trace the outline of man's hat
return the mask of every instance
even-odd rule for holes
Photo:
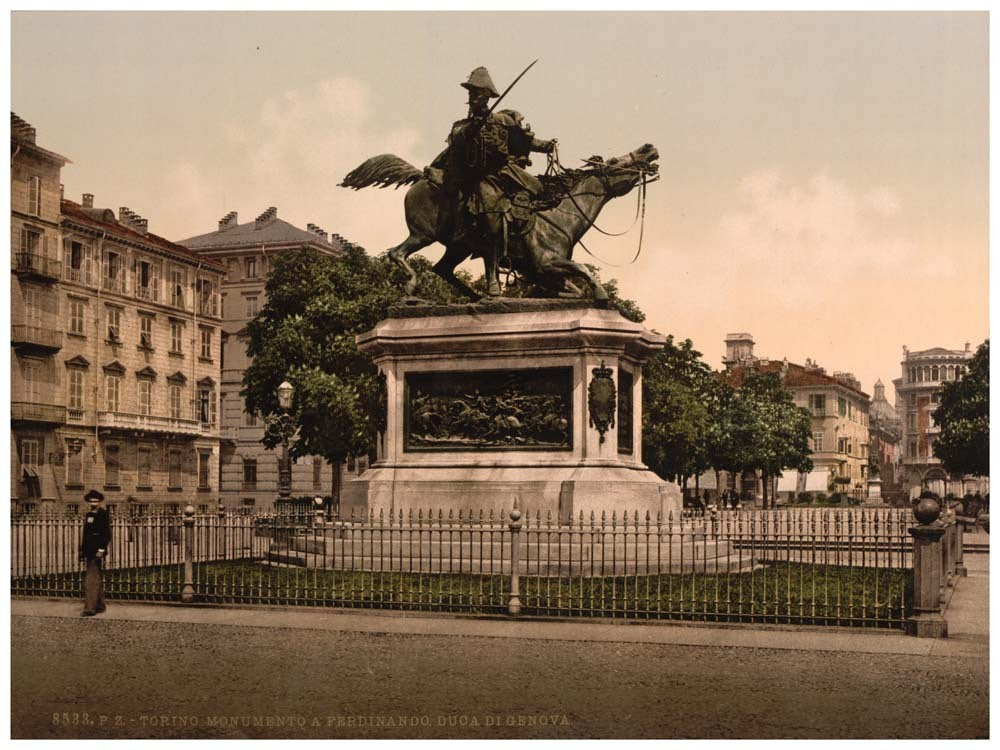
[[[100,492],[96,490],[91,489],[87,493],[83,499],[88,502],[92,500],[100,501],[104,501],[104,495]]]
[[[488,71],[485,67],[480,66],[472,71],[467,82],[460,84],[465,88],[470,90],[477,89],[486,90],[491,98],[499,97],[499,94],[494,85]]]

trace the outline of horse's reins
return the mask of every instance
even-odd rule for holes
[[[590,219],[576,201],[571,191],[566,191],[565,195],[569,198],[578,212],[587,222],[590,228],[596,229],[599,233],[609,236],[621,236],[628,233],[634,228],[636,221],[640,221],[640,235],[636,254],[630,263],[634,265],[641,252],[644,233],[647,179],[648,170],[623,166],[615,166],[616,169],[635,172],[641,175],[641,184],[637,199],[636,214],[631,225],[624,231],[617,233],[608,232],[600,228],[594,220]],[[549,156],[549,165],[547,172],[553,172],[556,167],[564,172],[568,171],[559,160],[557,146]],[[620,264],[615,264],[602,260],[585,245],[581,238],[578,243],[587,253],[602,263],[615,267],[624,267]],[[585,163],[600,167],[608,167],[607,162],[584,159]]]

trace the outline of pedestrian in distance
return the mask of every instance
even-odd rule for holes
[[[89,490],[84,499],[89,507],[84,519],[80,551],[80,560],[86,562],[86,569],[84,581],[85,598],[82,616],[93,616],[106,610],[103,587],[103,567],[111,541],[111,533],[109,513],[103,505],[104,495],[96,490]]]

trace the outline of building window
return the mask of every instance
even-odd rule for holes
[[[908,412],[907,417],[907,430],[915,430],[917,426],[917,412]]]
[[[135,296],[140,299],[159,302],[160,270],[159,265],[143,259],[136,259],[133,264],[134,272],[134,284]]]
[[[109,445],[104,448],[105,470],[105,484],[111,486],[118,486],[120,482],[120,466],[119,447],[115,445]]]
[[[85,374],[83,370],[75,368],[70,368],[68,374],[68,408],[72,410],[84,410],[84,379]]]
[[[138,414],[147,416],[151,414],[152,388],[152,381],[146,378],[140,378],[137,383],[138,389]]]
[[[120,396],[121,376],[110,373],[105,375],[105,383],[106,387],[105,394],[105,405],[107,411],[118,412],[120,405]]]
[[[32,467],[36,467],[39,465],[40,453],[40,445],[38,440],[34,439],[22,439],[20,443],[21,447],[20,456],[21,454],[21,462],[23,466]]]
[[[249,458],[243,457],[243,487],[246,489],[255,489],[257,484],[257,460],[254,458]]]
[[[256,413],[252,411],[245,411],[245,426],[252,427],[256,426],[257,422]]]
[[[182,456],[180,449],[171,449],[168,453],[168,487],[174,489],[181,487],[181,478]]]
[[[838,414],[841,416],[847,416],[847,403],[846,399],[842,397],[838,397]]]
[[[83,451],[84,443],[81,441],[67,441],[66,474],[66,484],[69,486],[82,486],[83,482]]]
[[[85,301],[74,299],[69,299],[69,311],[70,333],[81,335],[85,335]]]
[[[121,309],[114,307],[106,307],[107,333],[107,339],[111,342],[120,342],[121,326]]]
[[[35,230],[27,228],[22,228],[20,234],[20,250],[21,258],[18,260],[21,265],[33,268],[37,267],[38,262],[35,258],[40,252],[42,241],[42,234]]]
[[[939,369],[937,365],[931,367],[931,381],[939,381]]]
[[[823,445],[824,433],[821,431],[817,431],[812,433],[813,451],[816,452],[822,452],[824,449]]]
[[[212,331],[208,329],[200,329],[200,355],[202,359],[212,360]]]
[[[199,313],[203,315],[213,316],[217,316],[218,312],[218,303],[217,288],[215,283],[212,279],[198,278],[196,284],[199,303]]]
[[[152,453],[150,448],[146,447],[140,447],[137,451],[137,486],[140,488],[152,488],[151,476],[152,460]]]
[[[170,417],[173,419],[180,419],[182,414],[183,386],[176,384],[170,384],[169,389]]]
[[[179,354],[183,352],[183,334],[184,326],[182,322],[178,321],[170,321],[171,340],[170,351],[172,353]]]
[[[257,278],[257,258],[245,258],[245,278]]]
[[[318,456],[313,456],[313,488],[317,490],[322,489],[322,469],[324,465],[324,460]]]
[[[813,416],[825,416],[825,408],[826,398],[825,394],[809,394],[809,410]]]
[[[849,438],[843,437],[838,438],[838,452],[850,455],[850,443]]]
[[[123,263],[122,256],[118,253],[107,249],[104,253],[104,271],[102,285],[105,290],[118,292],[119,291],[124,292],[124,275],[122,267]]]
[[[214,425],[216,421],[216,410],[215,393],[214,389],[207,387],[198,388],[197,419],[206,425]]]
[[[244,298],[245,300],[245,318],[255,318],[258,312],[258,296],[248,296]]]
[[[24,387],[24,400],[31,403],[36,403],[40,401],[40,363],[31,360],[27,360],[22,363],[22,368]]]
[[[27,181],[27,213],[36,216],[40,216],[41,210],[41,178],[38,176],[30,176]]]
[[[153,350],[153,318],[146,315],[140,315],[140,347],[149,350]]]
[[[181,268],[170,268],[170,304],[175,307],[184,309],[184,289],[186,285],[186,270]]]
[[[67,281],[90,284],[92,280],[91,266],[92,262],[92,246],[76,241],[69,241],[66,245],[65,253],[64,274]]]
[[[199,452],[198,481],[198,487],[202,489],[209,489],[210,464],[213,455],[209,452]]]

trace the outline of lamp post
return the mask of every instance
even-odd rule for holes
[[[279,503],[286,503],[291,495],[291,473],[289,451],[289,440],[295,430],[295,425],[289,412],[291,408],[294,388],[288,381],[283,381],[277,390],[280,413],[266,417],[267,428],[281,439],[282,449],[282,454],[279,461]]]

